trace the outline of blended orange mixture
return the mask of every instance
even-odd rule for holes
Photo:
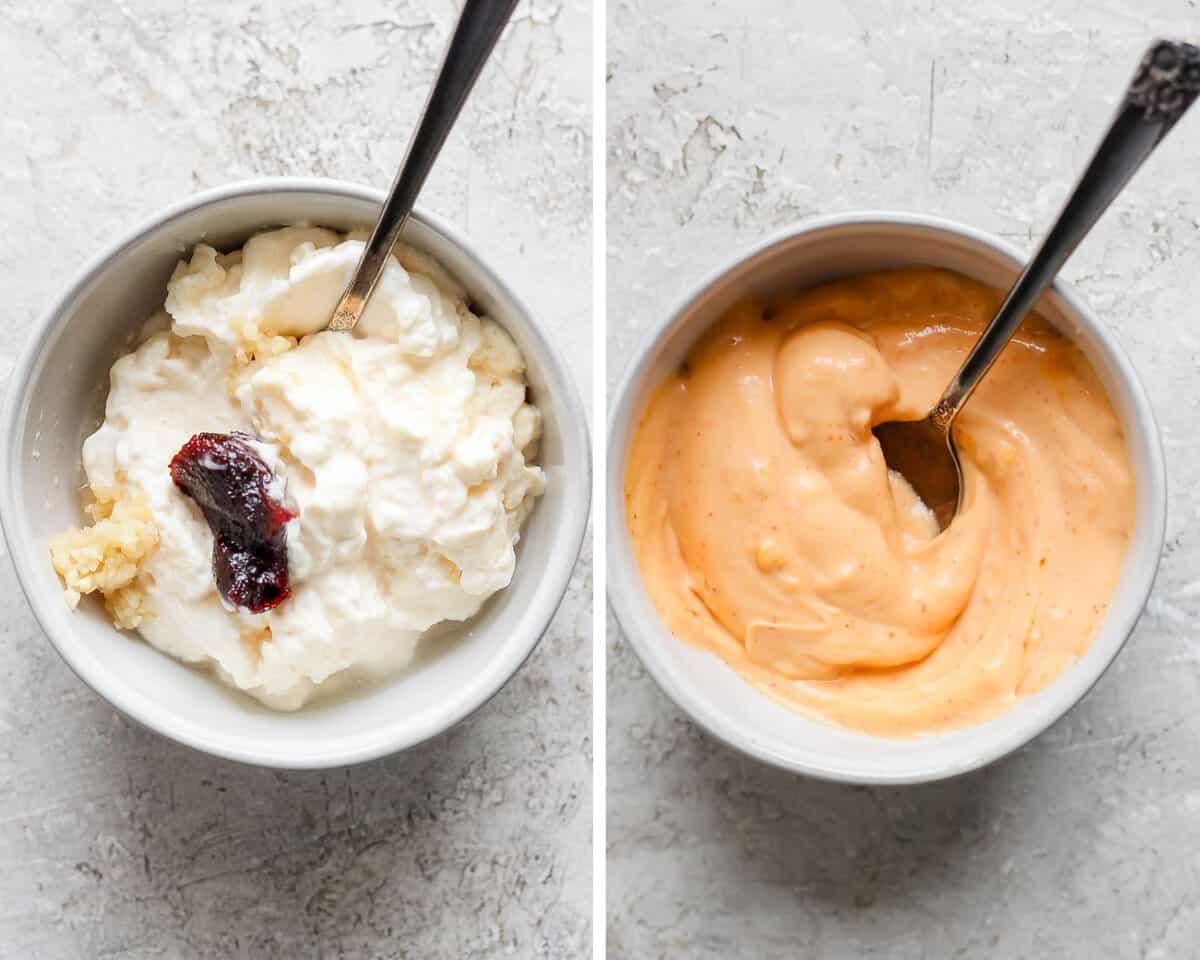
[[[865,733],[903,736],[978,723],[1047,685],[1090,645],[1107,608],[1134,523],[1134,483],[1120,426],[1101,385],[1083,354],[1036,316],[1029,318],[960,414],[954,429],[965,473],[965,507],[943,533],[904,481],[887,470],[871,426],[892,419],[918,419],[929,410],[1000,303],[1001,293],[955,273],[923,268],[864,275],[831,283],[781,303],[743,302],[721,319],[653,396],[637,429],[625,478],[627,519],[639,568],[658,610],[676,637],[717,654],[749,681],[792,706]]]

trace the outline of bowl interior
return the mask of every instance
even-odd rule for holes
[[[230,691],[206,673],[186,667],[111,626],[99,602],[85,601],[74,614],[67,609],[47,554],[48,538],[80,520],[81,442],[101,421],[110,365],[129,345],[147,316],[161,305],[173,265],[200,239],[224,251],[237,248],[256,231],[302,221],[344,230],[372,224],[382,195],[344,184],[287,183],[223,189],[203,202],[188,201],[102,259],[66,297],[41,332],[32,363],[16,370],[10,398],[7,472],[3,503],[6,532],[21,582],[45,631],[78,674],[111,702],[138,721],[199,748],[236,759],[286,767],[318,767],[358,761],[397,750],[438,733],[480,705],[517,669],[542,635],[564,591],[582,539],[588,493],[586,429],[574,390],[561,364],[521,304],[443,225],[417,213],[406,227],[405,239],[435,256],[486,311],[506,327],[525,354],[532,397],[545,416],[540,461],[548,475],[547,489],[524,528],[514,580],[467,625],[456,625],[424,648],[412,666],[390,680],[366,685],[293,714],[278,714]]]
[[[1047,320],[1081,347],[1101,378],[1123,427],[1137,485],[1135,529],[1109,613],[1089,651],[1044,690],[1021,701],[1007,714],[975,727],[908,740],[890,740],[851,732],[805,717],[759,693],[716,657],[673,638],[659,619],[637,573],[624,516],[623,477],[632,430],[653,388],[678,364],[698,337],[724,310],[745,295],[803,288],[847,274],[920,264],[946,267],[1004,289],[1016,278],[1020,262],[1013,250],[972,230],[930,218],[865,216],[815,224],[760,248],[706,286],[638,353],[613,408],[608,482],[610,582],[614,605],[632,644],[664,690],[715,736],[767,762],[813,775],[854,782],[913,782],[949,776],[981,765],[1025,743],[1059,717],[1092,686],[1117,653],[1137,620],[1151,587],[1164,537],[1165,487],[1159,437],[1148,403],[1127,361],[1079,300],[1060,284],[1037,306]]]

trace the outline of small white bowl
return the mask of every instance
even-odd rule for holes
[[[610,600],[632,646],[663,690],[707,731],[736,749],[775,766],[820,778],[862,784],[903,784],[937,780],[978,768],[1024,745],[1056,721],[1088,692],[1123,647],[1149,596],[1163,546],[1166,509],[1166,480],[1160,440],[1150,405],[1134,371],[1110,332],[1062,281],[1039,302],[1039,312],[1083,349],[1104,384],[1124,430],[1137,485],[1135,529],[1107,617],[1088,651],[1043,691],[1022,700],[1008,713],[977,726],[910,739],[887,739],[856,733],[808,718],[763,695],[713,655],[694,648],[672,636],[658,616],[638,573],[626,524],[623,483],[631,435],[652,389],[681,361],[697,337],[730,305],[747,294],[810,286],[838,276],[918,264],[946,267],[1002,289],[1012,284],[1024,260],[1013,247],[992,236],[943,219],[905,213],[867,212],[814,219],[771,239],[714,274],[642,341],[615,395],[611,413],[607,485]]]
[[[509,331],[526,357],[531,394],[545,418],[540,460],[547,474],[547,488],[523,530],[514,579],[473,620],[435,643],[397,677],[290,714],[273,712],[227,689],[209,674],[183,666],[131,634],[114,630],[99,603],[90,600],[70,612],[48,558],[48,538],[80,520],[81,443],[101,420],[111,363],[129,347],[129,339],[162,301],[174,263],[200,240],[225,250],[237,248],[256,231],[302,221],[343,230],[371,225],[383,198],[382,191],[328,180],[287,178],[237,183],[193,196],[155,215],[89,263],[39,323],[14,371],[3,417],[4,457],[0,493],[0,516],[19,581],[44,632],[77,675],[121,712],[161,734],[211,754],[249,763],[290,769],[335,767],[395,753],[444,731],[486,702],[517,670],[539,642],[563,596],[584,536],[590,493],[590,455],[585,415],[567,368],[527,309],[454,230],[426,213],[415,213],[405,229],[405,240],[435,256],[466,288],[475,302]]]

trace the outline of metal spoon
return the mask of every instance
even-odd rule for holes
[[[440,67],[439,72],[375,226],[348,285],[334,311],[328,328],[332,330],[351,330],[357,324],[378,281],[426,178],[481,71],[511,15],[517,0],[466,0]]]
[[[1187,43],[1159,40],[1148,49],[1108,131],[1051,230],[931,412],[919,421],[890,421],[873,427],[888,467],[899,472],[934,513],[941,531],[962,507],[963,481],[961,466],[951,430],[954,419],[1058,271],[1126,183],[1200,94],[1200,48]]]

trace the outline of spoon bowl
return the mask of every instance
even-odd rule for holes
[[[873,430],[889,469],[900,473],[934,515],[940,531],[945,529],[961,507],[963,484],[961,465],[951,432],[937,423],[932,414],[916,421],[890,421],[876,425]]]

